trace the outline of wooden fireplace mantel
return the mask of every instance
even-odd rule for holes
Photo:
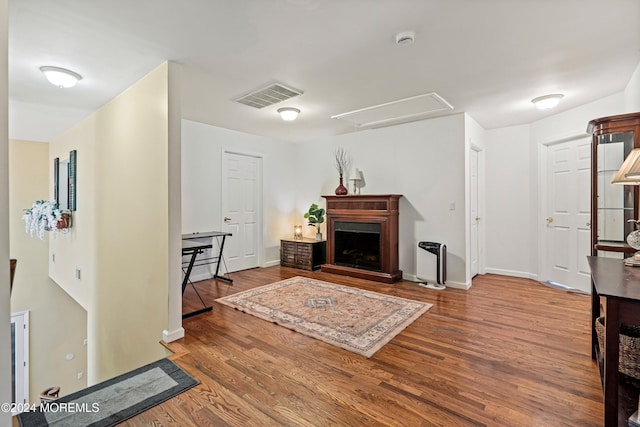
[[[399,200],[403,195],[390,194],[388,195],[349,195],[339,196],[327,195],[322,197],[326,199],[327,230],[327,263],[322,265],[322,271],[388,283],[392,283],[402,278],[402,272],[399,268],[398,242],[399,226]],[[381,272],[335,264],[334,227],[335,221],[371,223],[380,224],[381,233],[380,240]]]

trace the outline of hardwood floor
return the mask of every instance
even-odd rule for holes
[[[200,381],[200,385],[122,424],[128,426],[534,426],[602,426],[602,394],[597,367],[590,357],[590,298],[546,287],[535,281],[495,275],[478,276],[469,291],[450,289],[442,291],[429,290],[404,281],[391,285],[318,272],[310,272],[277,266],[233,273],[234,285],[212,281],[198,282],[196,286],[207,303],[216,298],[297,275],[305,276],[431,303],[433,307],[369,359],[363,357],[215,303],[213,311],[184,321],[185,338],[171,344],[174,361]],[[197,308],[199,302],[191,288],[185,294],[185,311]]]

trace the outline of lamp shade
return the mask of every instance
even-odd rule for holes
[[[68,88],[72,87],[76,85],[78,81],[82,79],[82,76],[70,70],[58,67],[48,66],[41,66],[40,69],[50,83],[61,88]]]
[[[300,110],[296,108],[290,107],[284,107],[277,110],[281,117],[283,121],[291,121],[295,120],[300,112]]]
[[[634,148],[625,159],[619,170],[613,177],[611,182],[612,184],[635,185],[640,185],[640,148]]]

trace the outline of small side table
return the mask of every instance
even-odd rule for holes
[[[325,263],[326,257],[326,240],[319,241],[314,239],[303,238],[302,240],[290,239],[281,239],[281,249],[280,254],[281,266],[297,268],[312,271],[318,269]]]

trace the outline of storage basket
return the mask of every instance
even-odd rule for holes
[[[623,324],[620,329],[619,340],[619,371],[624,374],[640,381],[640,326],[627,325]],[[604,317],[602,316],[596,319],[595,326],[597,335],[600,354],[604,356]]]

